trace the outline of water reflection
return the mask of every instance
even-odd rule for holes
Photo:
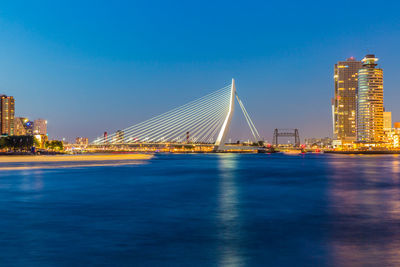
[[[235,173],[238,163],[236,154],[221,154],[218,160],[218,165],[220,178],[219,191],[219,212],[218,216],[220,226],[219,229],[219,234],[221,242],[219,250],[220,252],[220,260],[219,262],[221,266],[242,266],[244,260],[240,253],[241,227],[239,201],[237,179]]]
[[[363,157],[356,156],[352,158],[338,158],[329,162],[332,169],[330,197],[331,201],[330,210],[332,221],[331,246],[334,265],[361,265],[400,266],[400,190],[398,185],[400,161],[398,157],[385,156]]]
[[[392,163],[392,170],[394,174],[399,173],[400,173],[400,161],[398,158],[397,160],[393,160]],[[395,177],[398,178],[398,176]],[[398,180],[397,178],[396,180]]]
[[[400,187],[399,180],[400,157],[370,157],[308,154],[297,157],[281,155],[238,154],[180,155],[163,155],[149,163],[132,167],[71,168],[33,171],[0,171],[0,257],[2,265],[55,265],[60,262],[67,266],[75,264],[77,258],[85,265],[100,265],[105,262],[111,262],[115,265],[154,266],[166,265],[173,266],[203,265],[240,266],[400,266]]]
[[[19,196],[18,200],[25,202],[30,202],[39,200],[42,196],[42,192],[44,188],[44,184],[43,180],[44,174],[43,170],[36,170],[32,171],[23,171],[20,173],[22,178],[20,181],[19,187],[19,191],[24,193]]]

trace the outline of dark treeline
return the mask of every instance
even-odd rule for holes
[[[16,151],[25,151],[27,152],[31,151],[32,147],[34,147],[38,148],[42,147],[38,141],[34,136],[26,135],[28,136],[10,136],[0,137],[0,149],[4,149]],[[62,151],[63,149],[63,141],[53,140],[51,141],[45,141],[43,145],[44,148],[51,150]]]
[[[61,141],[55,140],[51,140],[53,141],[46,141],[45,144],[45,148],[53,150],[63,150],[63,142]]]
[[[1,137],[0,140],[0,149],[8,149],[16,151],[30,151],[33,146],[39,146],[38,142],[34,136],[7,136],[5,137]]]

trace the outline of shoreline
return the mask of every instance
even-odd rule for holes
[[[152,158],[154,156],[151,154],[105,154],[101,155],[97,154],[81,154],[77,155],[8,155],[0,156],[0,163],[7,162],[5,163],[30,162],[67,162],[86,161],[84,162],[93,161],[99,161],[122,160],[144,160]]]
[[[337,154],[371,154],[400,154],[400,151],[324,151],[324,153]]]
[[[81,164],[53,165],[44,165],[22,166],[12,166],[0,167],[0,172],[3,171],[25,170],[32,170],[51,169],[58,169],[73,168],[94,167],[112,167],[132,165],[137,165],[142,163],[140,162],[127,162],[117,163],[109,162],[107,163],[93,163]]]

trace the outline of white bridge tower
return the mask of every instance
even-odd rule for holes
[[[215,143],[215,147],[214,150],[216,151],[220,151],[225,149],[225,143],[226,137],[230,127],[232,117],[234,112],[234,108],[236,93],[235,81],[232,77],[229,107],[228,112],[224,122],[221,128]]]

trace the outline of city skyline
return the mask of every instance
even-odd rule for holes
[[[332,136],[330,101],[333,85],[332,64],[353,56],[359,61],[367,54],[375,54],[379,59],[379,65],[384,71],[385,108],[392,112],[393,122],[400,120],[400,107],[396,106],[400,84],[397,47],[400,41],[398,25],[399,19],[395,11],[400,5],[394,2],[377,8],[374,21],[361,21],[364,12],[370,9],[373,2],[356,2],[349,4],[341,19],[334,17],[337,6],[323,15],[314,12],[313,6],[302,7],[293,3],[284,9],[282,5],[257,3],[258,8],[243,7],[237,4],[226,5],[219,3],[211,11],[207,7],[210,2],[198,8],[204,12],[195,12],[192,4],[185,4],[186,15],[160,2],[154,8],[147,4],[97,5],[84,4],[80,10],[75,9],[75,1],[56,10],[49,2],[40,7],[30,4],[2,4],[3,15],[0,21],[2,28],[1,40],[3,45],[0,55],[0,92],[16,98],[15,117],[45,118],[49,121],[48,130],[52,138],[73,140],[78,136],[89,137],[91,141],[105,131],[112,132],[145,120],[228,84],[232,77],[236,79],[238,89],[247,108],[262,136],[271,141],[274,128],[299,128],[301,138]],[[237,112],[231,130],[240,138],[249,137],[249,131],[242,132],[240,125],[243,120]],[[271,9],[285,10],[278,15],[268,13]],[[302,17],[293,16],[300,10],[304,12]],[[235,20],[229,20],[230,13],[236,15]]]

